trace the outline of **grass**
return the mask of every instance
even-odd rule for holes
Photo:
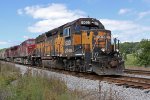
[[[5,100],[10,94],[9,88],[8,87],[11,83],[13,81],[19,78],[20,76],[19,69],[18,69],[12,66],[15,66],[13,65],[5,64],[1,62],[0,63],[0,100]]]
[[[57,79],[53,78],[41,77],[40,74],[37,76],[32,76],[28,75],[24,76],[18,81],[16,86],[11,89],[12,92],[13,90],[13,94],[10,98],[12,99],[10,100],[69,100],[76,97],[73,96],[73,93],[69,92],[69,91],[66,86],[65,83]]]
[[[1,64],[0,65],[0,70],[1,68],[0,75],[0,100],[77,100],[79,99],[77,93],[77,92],[69,90],[64,82],[56,78],[52,77],[47,77],[47,75],[42,76],[41,73],[36,73],[36,76],[32,76],[31,72],[29,69],[26,74],[22,76],[20,75],[20,71],[11,65],[5,64],[7,65]]]
[[[127,60],[125,62],[125,66],[138,66],[136,57],[132,54],[128,54],[127,56]]]
[[[20,75],[19,73],[19,69],[16,68],[9,65],[7,65],[0,63],[0,88],[1,88],[5,87],[13,81],[17,79]]]
[[[149,70],[150,72],[150,68],[147,67],[146,69],[144,66],[140,66],[137,62],[137,60],[135,56],[133,55],[135,54],[128,54],[127,56],[127,60],[125,62],[125,67],[128,69],[143,70]]]

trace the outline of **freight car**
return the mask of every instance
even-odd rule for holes
[[[54,68],[58,68],[67,70],[71,71],[90,72],[94,72],[98,74],[99,75],[119,75],[123,73],[124,67],[124,62],[119,52],[119,41],[116,40],[118,39],[114,39],[114,44],[112,44],[111,30],[106,30],[104,26],[99,20],[92,18],[80,18],[76,20],[65,24],[59,27],[49,31],[40,35],[35,39],[36,45],[36,47],[32,54],[31,59],[32,65],[37,65],[45,67]]]

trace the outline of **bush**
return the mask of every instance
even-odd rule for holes
[[[6,64],[0,64],[0,100],[69,100],[71,99],[76,100],[78,97],[74,92],[67,89],[67,87],[64,82],[60,80],[57,78],[51,77],[47,77],[47,75],[44,75],[43,77],[43,73],[35,72],[36,75],[33,76],[31,72],[31,70],[27,70],[26,75],[25,73],[22,77],[20,74],[20,71],[12,65]]]
[[[140,65],[144,65],[145,67],[150,66],[150,40],[148,39],[143,39],[140,43],[140,48],[137,52],[137,56],[136,54],[138,61],[138,62]]]

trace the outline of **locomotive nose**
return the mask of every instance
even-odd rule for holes
[[[29,45],[28,48],[31,49],[35,47],[35,45]]]

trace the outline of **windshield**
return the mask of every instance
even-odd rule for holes
[[[29,45],[35,44],[35,41],[27,41],[27,44],[31,44]]]
[[[84,30],[97,29],[99,28],[96,26],[95,27],[91,26],[81,26],[81,29]]]

